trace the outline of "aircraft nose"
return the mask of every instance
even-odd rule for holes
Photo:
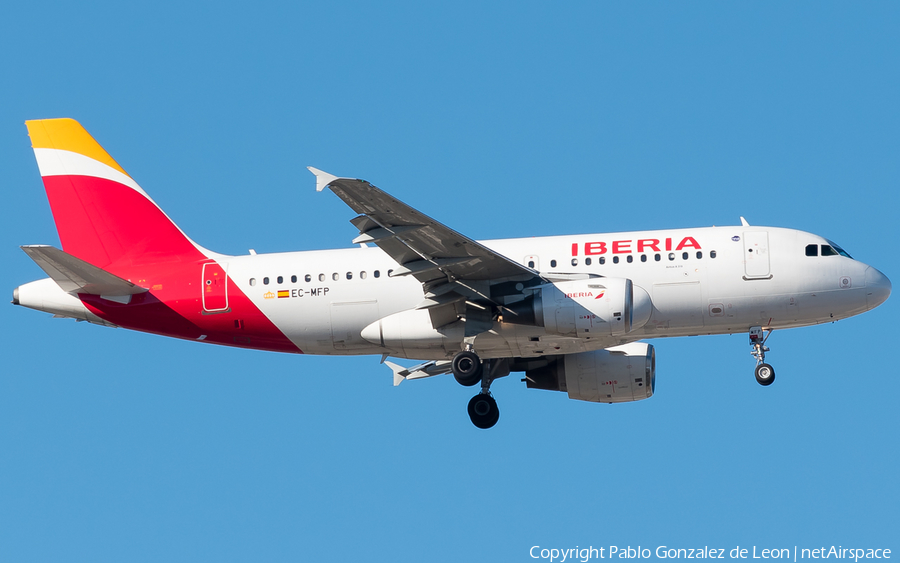
[[[868,310],[873,309],[886,301],[891,292],[891,282],[886,276],[876,269],[872,267],[868,267],[865,274],[866,285],[867,305]]]

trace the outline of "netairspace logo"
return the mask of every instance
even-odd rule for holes
[[[536,545],[529,550],[529,557],[555,563],[561,563],[578,561],[585,563],[593,559],[746,559],[779,559],[796,563],[804,559],[837,559],[852,560],[857,563],[862,559],[891,559],[891,550],[883,548],[845,548],[838,546],[811,548],[800,548],[796,546],[789,548],[760,548],[756,546],[749,548],[736,547],[732,549],[705,546],[701,548],[680,548],[665,546],[659,546],[654,549],[628,546],[623,548],[617,546],[599,547],[548,548]]]

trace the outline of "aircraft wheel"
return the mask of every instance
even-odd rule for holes
[[[482,393],[475,396],[469,401],[468,408],[468,413],[473,424],[480,429],[488,429],[495,425],[499,419],[499,410],[496,402],[492,396],[486,393]]]
[[[755,376],[756,380],[760,385],[767,386],[772,384],[775,379],[775,372],[771,365],[764,363],[760,363],[755,370]]]
[[[464,386],[473,386],[480,382],[482,377],[482,363],[478,355],[470,351],[462,351],[455,356],[452,361],[452,371],[457,382]]]

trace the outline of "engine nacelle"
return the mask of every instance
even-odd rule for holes
[[[503,321],[519,324],[533,324],[544,327],[549,333],[574,337],[621,336],[641,327],[649,321],[652,311],[651,296],[642,288],[634,285],[630,279],[618,278],[595,278],[591,279],[558,282],[541,286],[531,298],[506,306],[512,313],[503,315]]]
[[[525,371],[527,388],[566,391],[570,398],[587,401],[613,403],[637,401],[651,397],[655,389],[655,352],[652,345],[640,341],[602,350],[565,355],[545,366]]]

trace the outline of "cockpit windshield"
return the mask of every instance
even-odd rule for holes
[[[840,255],[849,258],[853,259],[847,252],[834,242],[827,240],[830,246],[822,245],[822,256],[833,255]]]

